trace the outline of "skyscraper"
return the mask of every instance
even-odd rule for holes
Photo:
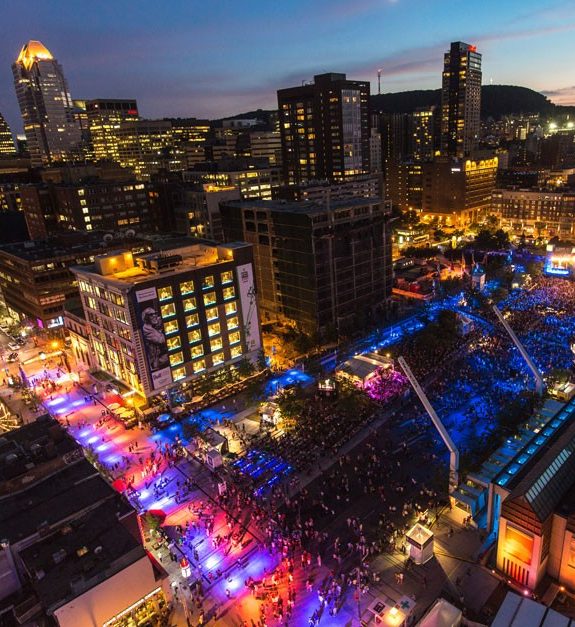
[[[476,47],[462,42],[452,42],[449,51],[444,56],[444,68],[442,76],[441,148],[441,153],[446,156],[452,156],[460,158],[469,156],[476,146],[480,127],[481,85],[482,74],[481,69],[481,54],[477,53]]]
[[[5,156],[11,156],[16,154],[16,149],[12,135],[9,126],[0,112],[0,157]]]
[[[315,179],[342,180],[361,174],[368,174],[370,170],[369,82],[348,80],[345,74],[329,73],[315,76],[313,84],[279,90],[278,95],[284,178],[286,184],[296,184]]]
[[[73,149],[77,147],[81,139],[80,126],[74,114],[73,105],[61,66],[46,47],[41,42],[32,40],[23,46],[17,59],[12,66],[16,92],[24,124],[24,128],[33,166],[39,166],[59,161],[69,160]]]
[[[118,132],[121,124],[127,121],[135,121],[139,120],[136,100],[109,100],[98,99],[86,101],[86,111],[89,129],[94,155],[96,161],[106,160],[119,162]]]

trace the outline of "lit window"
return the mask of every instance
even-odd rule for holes
[[[220,324],[218,323],[214,323],[210,325],[208,325],[208,333],[209,337],[217,335],[221,332]]]
[[[234,329],[239,327],[238,317],[234,315],[234,317],[228,319],[227,321],[227,325],[228,329]]]
[[[194,359],[200,357],[204,355],[204,348],[202,344],[201,344],[191,348],[191,353],[192,359]]]
[[[192,297],[192,298],[185,299],[183,302],[185,312],[192,311],[194,311],[197,307],[197,305],[196,298]]]
[[[195,362],[193,362],[193,369],[194,373],[198,373],[204,370],[205,370],[205,360],[202,359]]]
[[[238,347],[232,347],[231,350],[231,358],[234,358],[242,355],[242,350],[241,346],[236,346]]]
[[[204,295],[204,304],[206,307],[212,305],[216,303],[216,297],[215,292],[211,292]]]
[[[236,313],[237,311],[237,302],[229,302],[231,303],[226,303],[225,307],[225,311],[226,315],[231,315]]]
[[[235,291],[234,287],[228,287],[223,289],[223,296],[224,300],[228,300],[235,297]]]
[[[231,333],[230,333],[228,337],[229,341],[229,344],[235,344],[241,341],[241,336],[239,331],[235,331]]]
[[[177,381],[186,377],[186,371],[184,366],[179,366],[181,367],[173,368],[172,371],[172,377],[174,381]]]
[[[218,311],[217,307],[212,307],[214,308],[206,309],[206,319],[209,321],[213,320],[218,318]]]
[[[193,281],[188,281],[186,282],[182,282],[180,285],[180,292],[183,296],[184,295],[195,292],[194,291],[194,285]]]
[[[211,289],[215,286],[214,279],[214,275],[210,275],[203,278],[202,289],[207,290],[207,289]]]
[[[171,303],[163,305],[160,308],[162,318],[168,318],[176,315],[176,312],[174,303]]]
[[[180,336],[176,336],[171,338],[167,339],[167,346],[169,351],[177,349],[181,347],[181,340]]]
[[[193,343],[198,341],[202,339],[201,331],[199,329],[188,332],[188,339],[189,343]]]
[[[221,272],[221,284],[225,284],[233,282],[233,276],[232,271]]]
[[[211,351],[213,352],[221,349],[223,345],[223,342],[221,337],[220,337],[213,340],[211,340],[210,345]]]
[[[166,334],[172,334],[177,332],[179,328],[178,323],[175,319],[174,321],[167,322],[164,326],[164,330]]]
[[[198,314],[192,314],[185,317],[186,324],[186,328],[190,328],[199,324],[199,318]]]
[[[184,362],[183,355],[183,354],[180,350],[179,352],[171,354],[169,357],[171,367],[172,366],[176,366]]]
[[[163,287],[158,289],[159,299],[161,301],[163,301],[171,299],[173,295],[171,286],[166,286],[168,287]]]
[[[216,366],[217,365],[222,364],[224,361],[224,356],[222,352],[218,353],[216,353],[212,355],[212,365]]]

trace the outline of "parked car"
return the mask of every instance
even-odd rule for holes
[[[11,351],[15,351],[19,350],[20,346],[20,345],[14,342],[10,343],[9,343],[8,347]]]
[[[12,352],[8,357],[7,361],[11,363],[17,361],[18,359],[18,353],[16,352]]]

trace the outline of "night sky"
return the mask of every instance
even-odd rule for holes
[[[483,56],[483,83],[523,85],[545,93],[556,103],[575,104],[575,2],[551,0],[364,0],[205,0],[142,0],[130,2],[119,0],[0,0],[0,108],[15,132],[22,131],[10,66],[25,41],[39,38],[63,66],[73,98],[136,98],[143,117],[183,116],[220,117],[258,108],[274,108],[276,89],[300,84],[315,74],[329,71],[344,72],[351,78],[372,80],[372,94],[377,90],[377,68],[383,68],[383,92],[440,87],[443,54],[450,41],[461,40],[476,45]]]

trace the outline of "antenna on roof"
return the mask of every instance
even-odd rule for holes
[[[381,77],[382,69],[378,69],[377,73],[378,81],[378,95],[381,95]]]

